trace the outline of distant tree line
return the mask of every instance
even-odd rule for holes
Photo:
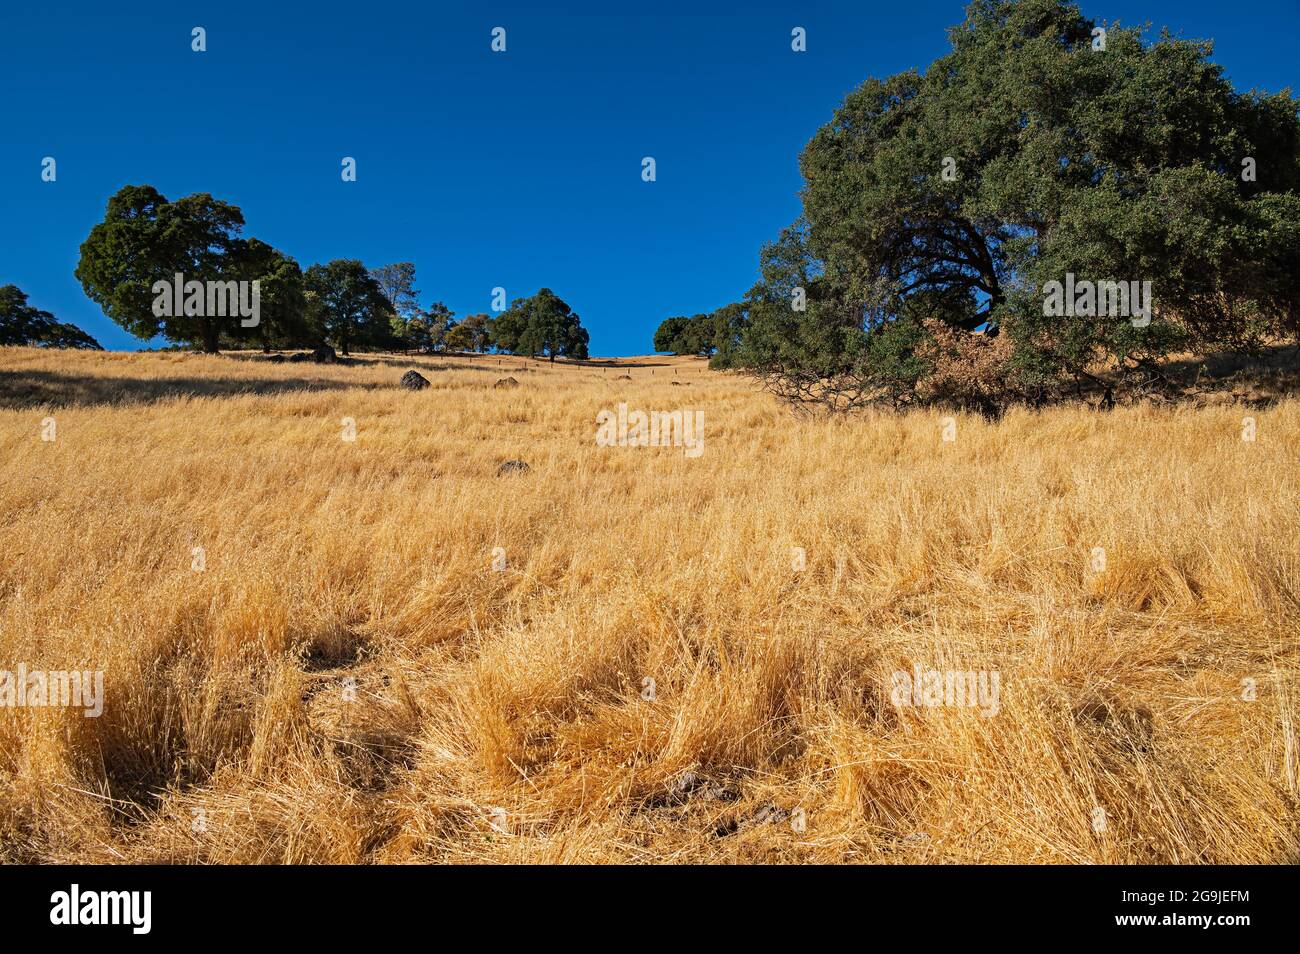
[[[499,352],[535,356],[587,358],[588,335],[575,312],[548,288],[516,301],[494,318],[479,312],[458,320],[443,302],[421,308],[414,263],[400,262],[369,269],[357,259],[338,259],[303,269],[291,256],[255,238],[241,236],[245,218],[238,207],[201,192],[171,202],[151,186],[125,186],[109,199],[104,220],[94,226],[82,246],[76,274],[87,296],[101,306],[107,316],[135,336],[149,340],[158,336],[214,354],[222,348],[279,349],[331,345],[347,356],[353,349]],[[257,323],[246,326],[237,317],[197,307],[156,307],[155,284],[172,282],[176,274],[199,283],[259,282],[261,304]]]
[[[13,284],[0,286],[0,346],[8,345],[103,350],[95,339],[74,325],[57,321],[51,313],[28,305],[28,296]]]
[[[542,288],[533,296],[516,299],[496,319],[485,313],[469,314],[457,322],[452,311],[440,301],[423,310],[419,307],[414,264],[407,262],[378,267],[371,273],[393,307],[391,332],[403,346],[428,351],[494,352],[586,359],[588,355],[589,336],[570,306],[548,288]]]
[[[665,319],[656,330],[653,341],[654,351],[710,358],[710,367],[734,367],[747,319],[747,305],[743,302],[729,304],[712,312],[689,316],[678,316]]]
[[[1150,42],[1139,28],[1102,27],[1064,0],[975,0],[950,35],[952,50],[925,70],[868,80],[850,94],[800,154],[803,214],[760,254],[759,281],[720,325],[717,315],[667,319],[655,334],[655,350],[712,355],[715,363],[747,369],[783,398],[837,407],[932,400],[983,407],[1051,399],[1092,382],[1098,367],[1140,387],[1160,386],[1160,360],[1180,351],[1254,350],[1271,341],[1300,339],[1300,103],[1289,91],[1237,93],[1210,56],[1213,44],[1162,35]],[[1149,283],[1155,306],[1146,314],[1134,309],[1133,293]]]

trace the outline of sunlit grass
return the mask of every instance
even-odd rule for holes
[[[59,709],[0,709],[0,857],[6,860],[283,862],[516,861],[1252,862],[1297,860],[1297,628],[1300,623],[1300,401],[1248,407],[1013,410],[997,423],[959,415],[949,444],[937,412],[801,421],[740,377],[709,372],[693,359],[656,359],[605,369],[506,358],[371,358],[343,367],[191,355],[59,354],[0,348],[0,668],[103,669],[108,693],[101,719]],[[705,449],[597,447],[596,414],[624,402],[644,410],[703,409]],[[916,666],[1000,673],[999,712],[895,706],[890,674]],[[395,387],[409,366],[433,384],[419,393]],[[528,473],[496,477],[507,459],[526,460]],[[492,389],[508,373],[520,388]]]

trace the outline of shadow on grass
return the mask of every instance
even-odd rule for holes
[[[355,354],[342,356],[325,366],[366,367],[390,367],[398,370],[399,374],[408,369],[453,370],[504,371],[513,365],[517,367],[524,360],[517,357],[462,353],[438,354]],[[223,352],[219,357],[250,364],[288,364],[309,367],[313,366],[310,362],[289,360],[293,352],[267,355],[257,352]],[[479,363],[466,363],[463,359],[478,359]]]
[[[110,377],[46,371],[0,371],[0,408],[10,409],[43,406],[64,407],[153,403],[180,397],[221,397],[275,394],[291,392],[355,389],[373,389],[379,385],[310,377],[287,379],[239,379],[201,376],[139,377]]]
[[[1197,358],[1171,360],[1163,367],[1168,376],[1188,385],[1211,384],[1229,379],[1244,383],[1266,385],[1295,385],[1300,378],[1300,345],[1279,345],[1266,347],[1256,354],[1223,351]]]
[[[406,357],[373,357],[360,363],[399,364],[404,361],[419,362],[431,367],[495,371],[503,372],[549,368],[558,369],[586,369],[590,370],[671,367],[670,362],[621,359],[580,359],[558,358],[554,363],[543,357],[535,358],[526,356],[510,355],[476,354],[453,352],[433,354],[413,354]],[[465,363],[469,359],[478,363]]]
[[[1193,357],[1178,357],[1138,369],[1132,378],[1138,390],[1174,403],[1188,402],[1199,405],[1226,403],[1240,404],[1259,409],[1267,408],[1284,398],[1300,393],[1300,345],[1270,345],[1252,353],[1225,351]],[[1113,380],[1117,399],[1126,382]]]
[[[627,369],[640,368],[673,367],[670,361],[653,359],[605,358],[577,359],[561,357],[552,362],[547,357],[539,357],[452,352],[435,355],[414,355],[410,357],[448,359],[448,366],[461,367],[460,359],[472,358],[488,362],[490,367],[477,367],[481,370],[507,370],[528,367],[578,368],[594,369],[611,368]]]
[[[487,371],[506,371],[548,367],[553,368],[620,369],[681,367],[666,359],[653,356],[635,359],[623,358],[602,358],[580,359],[561,357],[552,362],[547,357],[469,352],[413,352],[355,352],[347,357],[339,356],[338,363],[349,366],[430,367],[436,369],[463,369]],[[248,363],[280,363],[293,355],[293,351],[266,353],[258,351],[223,351],[221,357]]]

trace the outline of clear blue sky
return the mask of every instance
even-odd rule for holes
[[[168,199],[203,190],[243,208],[246,230],[308,264],[341,256],[369,264],[415,261],[424,304],[442,298],[458,314],[488,310],[494,285],[514,298],[548,285],[573,306],[591,332],[593,355],[645,354],[661,318],[710,310],[740,297],[755,280],[758,248],[799,214],[797,153],[849,90],[866,78],[926,66],[947,49],[945,27],[963,19],[959,0],[796,2],[594,4],[420,3],[34,3],[6,0],[0,21],[0,282],[20,285],[34,304],[86,329],[111,349],[140,347],[86,299],[73,275],[79,247],[113,192],[127,183],[155,185]],[[1239,89],[1294,86],[1300,0],[1084,0],[1083,11],[1096,19],[1165,25],[1189,38],[1215,38],[1217,59]],[[506,27],[509,50],[495,55],[489,48],[492,27]],[[207,28],[208,53],[190,52],[190,30]],[[339,180],[343,156],[357,158],[358,182]],[[789,32],[806,27],[808,52],[792,53]],[[641,181],[641,157],[657,159],[658,182]],[[58,160],[57,183],[40,181],[44,156]]]

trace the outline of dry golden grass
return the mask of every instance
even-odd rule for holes
[[[0,668],[104,669],[107,706],[98,720],[64,709],[0,709],[0,859],[12,861],[372,862],[845,861],[890,862],[1293,862],[1300,857],[1296,713],[1300,603],[1300,400],[1249,408],[1012,411],[998,423],[959,415],[956,442],[943,443],[937,414],[799,421],[745,381],[682,359],[601,369],[489,358],[368,358],[355,366],[271,365],[229,356],[74,354],[0,348]],[[703,409],[706,446],[695,460],[678,449],[596,447],[595,414],[622,401],[646,410]],[[890,674],[914,666],[1000,673],[1000,711],[894,706]],[[406,367],[419,367],[433,386],[416,394],[395,388]],[[498,464],[517,457],[531,472],[497,478]],[[806,830],[762,809],[804,810]],[[356,419],[356,443],[341,440],[343,417]],[[1256,418],[1257,440],[1240,439],[1245,415]],[[191,570],[193,546],[205,549],[206,570]],[[792,569],[791,548],[806,549],[806,570]],[[1105,548],[1105,570],[1089,568],[1094,547]],[[522,386],[494,392],[505,373]],[[58,439],[40,439],[52,415]]]

